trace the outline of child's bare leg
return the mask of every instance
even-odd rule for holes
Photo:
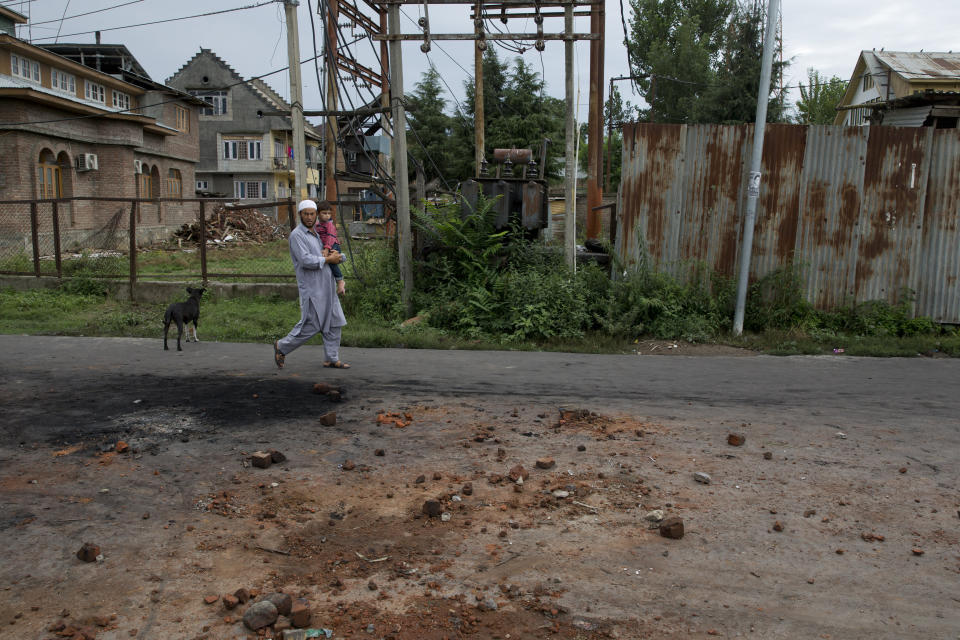
[[[337,291],[338,295],[343,295],[345,292],[345,281],[342,279],[338,280],[337,281]]]

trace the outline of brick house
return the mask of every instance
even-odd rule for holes
[[[171,198],[191,197],[198,154],[198,113],[203,101],[153,81],[124,45],[76,44],[33,46],[0,30],[0,200],[65,199],[76,197]],[[85,200],[65,201],[58,206],[61,231],[65,247],[105,225],[128,205]],[[156,201],[139,206],[138,242],[149,242],[163,237],[196,215],[196,206]],[[25,17],[0,6],[0,22],[24,23]],[[22,229],[22,222],[2,215],[0,226]]]

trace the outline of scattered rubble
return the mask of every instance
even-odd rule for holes
[[[711,476],[707,473],[698,471],[693,474],[694,480],[699,483],[706,484],[711,484],[712,480]]]
[[[729,445],[738,447],[743,445],[745,443],[746,439],[745,435],[738,433],[730,433],[727,438],[727,441]]]
[[[271,453],[263,451],[258,451],[253,453],[250,457],[251,464],[255,467],[260,468],[268,468],[273,463],[273,457]]]
[[[205,237],[208,245],[216,245],[233,242],[246,242],[258,244],[286,238],[288,230],[256,209],[233,210],[223,206],[220,206],[209,215],[206,224]],[[201,242],[199,222],[184,223],[173,235],[181,241]]]

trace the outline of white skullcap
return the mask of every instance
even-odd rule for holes
[[[297,208],[298,213],[303,210],[307,208],[311,208],[315,210],[317,209],[317,203],[312,200],[307,199],[302,201],[298,204],[298,210]]]

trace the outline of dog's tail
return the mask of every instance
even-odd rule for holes
[[[164,323],[165,325],[169,325],[172,321],[172,312],[171,308],[169,308],[165,311],[164,318]]]

